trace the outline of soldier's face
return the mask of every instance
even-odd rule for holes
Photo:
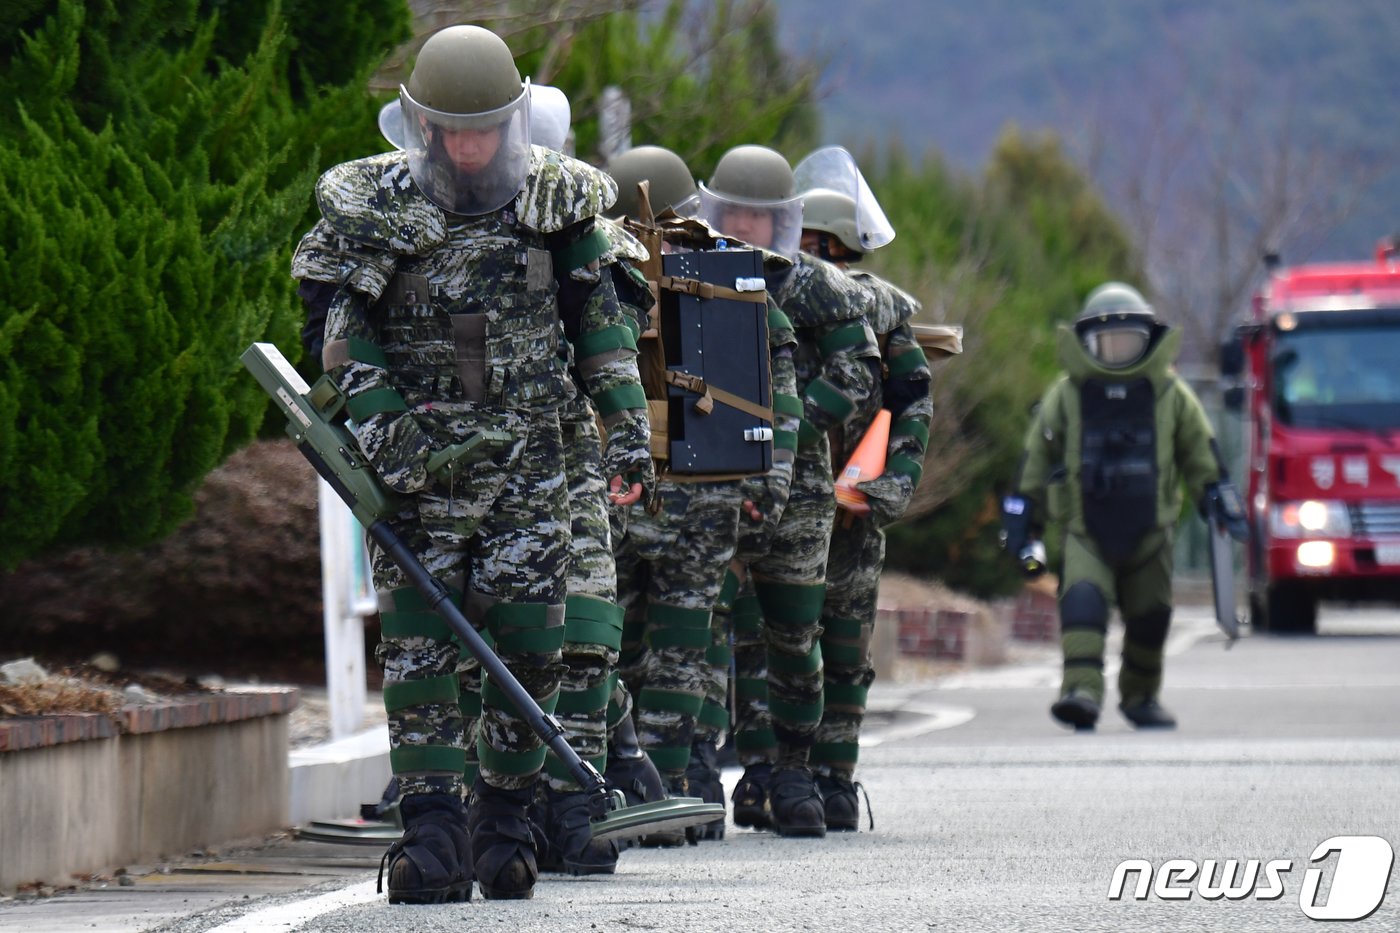
[[[486,167],[494,157],[501,143],[501,127],[493,127],[485,129],[438,129],[444,150],[458,170],[467,173],[475,173]]]
[[[722,229],[725,234],[753,245],[764,248],[771,247],[774,235],[774,215],[769,209],[729,206],[724,209]]]

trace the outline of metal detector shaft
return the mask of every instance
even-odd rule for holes
[[[590,763],[584,760],[567,743],[562,726],[554,717],[544,711],[451,600],[448,589],[426,569],[385,520],[379,520],[366,529],[369,535],[399,567],[428,602],[428,607],[439,614],[448,623],[499,689],[503,692],[541,740],[562,761],[576,781],[590,794],[590,802],[601,797],[603,816],[609,809],[605,779]]]

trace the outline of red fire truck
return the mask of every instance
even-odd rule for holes
[[[1388,239],[1378,246],[1375,261],[1285,267],[1271,261],[1267,281],[1253,298],[1251,318],[1222,349],[1222,374],[1244,382],[1226,390],[1226,405],[1244,413],[1248,511],[1252,530],[1246,565],[1251,619],[1255,631],[1314,633],[1319,600],[1400,600],[1400,248]]]

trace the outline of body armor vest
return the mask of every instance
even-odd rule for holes
[[[540,410],[556,407],[575,393],[560,352],[560,328],[552,261],[541,234],[517,223],[514,211],[508,208],[485,215],[453,218],[444,244],[425,256],[401,256],[394,276],[373,309],[382,348],[409,405],[432,399],[474,401],[501,407]]]
[[[1125,559],[1157,524],[1158,476],[1156,449],[1155,393],[1152,382],[1145,377],[1126,382],[1088,379],[1080,385],[1081,427],[1080,478],[1085,528],[1110,560]]]

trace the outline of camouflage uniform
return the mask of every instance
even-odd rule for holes
[[[303,240],[292,265],[294,276],[338,286],[327,321],[323,363],[345,392],[358,441],[387,486],[412,496],[393,524],[427,568],[446,583],[469,617],[490,634],[503,661],[546,710],[552,710],[560,682],[570,521],[558,409],[574,394],[558,349],[560,314],[585,335],[616,335],[616,347],[596,338],[578,369],[601,410],[619,457],[645,447],[646,419],[631,341],[609,277],[587,268],[603,251],[594,247],[590,219],[616,196],[610,179],[578,161],[534,147],[523,189],[508,206],[484,215],[449,215],[421,195],[400,152],[339,165],[325,174],[316,189],[323,218]],[[383,553],[371,554],[382,613],[379,658],[384,667],[392,766],[404,794],[461,793],[465,762],[459,674],[470,672],[458,644]],[[484,687],[478,751],[485,785],[508,790],[530,786],[544,761],[544,747],[489,679]],[[426,469],[429,455],[484,429],[505,431],[512,439],[453,481],[438,479]]]
[[[854,420],[831,432],[834,463],[844,465],[881,407],[891,411],[891,425],[884,476],[859,486],[871,496],[872,512],[861,517],[842,509],[837,515],[830,546],[821,640],[824,669],[824,709],[811,760],[824,795],[828,829],[856,829],[853,780],[868,692],[875,675],[870,653],[885,546],[883,526],[903,515],[921,475],[933,404],[928,391],[931,375],[924,355],[907,321],[919,308],[915,299],[866,272],[851,272],[883,298],[874,315],[883,357],[882,391],[862,405]],[[837,811],[838,802],[851,806]]]
[[[636,698],[634,717],[640,743],[670,786],[681,791],[710,675],[707,659],[715,662],[720,656],[711,644],[711,615],[739,536],[743,500],[749,498],[776,517],[786,498],[797,431],[795,380],[791,354],[796,341],[786,316],[770,301],[768,320],[775,435],[773,471],[749,484],[735,480],[689,481],[662,478],[652,508],[633,507],[625,515],[624,530],[615,543],[620,599],[626,613],[623,644],[624,676]]]
[[[796,465],[788,505],[771,537],[756,535],[741,541],[740,556],[745,564],[726,591],[737,592],[734,613],[737,712],[736,743],[747,777],[735,790],[736,821],[742,817],[741,807],[762,809],[764,767],[806,769],[822,713],[823,672],[820,623],[829,543],[836,508],[828,430],[849,421],[878,390],[878,347],[868,316],[874,298],[866,287],[831,264],[803,254],[792,271],[772,288],[772,295],[793,321],[798,339],[796,370],[802,409]],[[764,825],[761,818],[743,825]],[[758,801],[747,799],[757,791]]]

